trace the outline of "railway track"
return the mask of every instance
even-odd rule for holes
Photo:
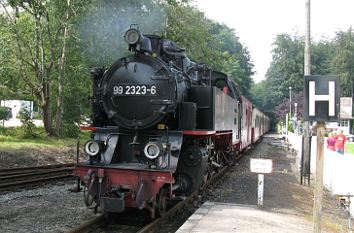
[[[149,233],[156,232],[161,225],[165,223],[174,216],[176,216],[179,212],[183,211],[184,208],[192,203],[200,197],[201,193],[200,191],[196,191],[184,200],[179,202],[166,212],[166,214],[162,217],[158,218],[151,222],[141,227],[131,224],[132,225],[122,224],[116,224],[114,232],[135,233]],[[98,216],[85,222],[76,228],[72,229],[67,233],[78,233],[101,232],[108,232],[104,230],[99,231],[100,226],[105,226],[109,224],[103,214]],[[230,165],[224,168],[210,179],[204,188],[206,188],[218,181],[230,168]],[[242,156],[241,154],[235,159],[236,163]]]
[[[62,164],[41,166],[3,169],[0,170],[0,191],[8,191],[34,184],[60,179],[73,177],[72,172],[74,166],[73,162],[69,164]]]

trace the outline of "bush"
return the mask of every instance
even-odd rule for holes
[[[5,107],[0,106],[0,120],[9,120],[12,116],[11,108]]]
[[[22,109],[19,114],[20,121],[21,121],[23,125],[20,128],[19,126],[19,130],[16,134],[17,137],[22,138],[35,138],[39,137],[39,134],[37,132],[36,127],[31,118],[30,113],[28,110],[24,109]]]
[[[15,127],[7,127],[5,128],[0,128],[1,134],[1,135],[6,136],[16,136],[17,132],[17,128]]]
[[[78,124],[74,122],[72,123],[64,123],[63,128],[63,135],[64,137],[75,138],[79,136],[80,134],[80,129],[78,125],[76,125]]]

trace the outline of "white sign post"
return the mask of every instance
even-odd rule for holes
[[[258,203],[257,201],[258,206],[262,206],[263,204],[264,187],[264,174],[258,174]]]
[[[256,173],[258,173],[258,206],[262,206],[263,205],[264,187],[264,174],[268,174],[272,172],[273,162],[271,159],[252,159],[251,157],[250,162],[250,168],[251,172]]]

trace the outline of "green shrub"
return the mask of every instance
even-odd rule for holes
[[[74,122],[72,123],[64,123],[63,128],[63,134],[62,136],[64,137],[75,138],[79,136],[80,134],[80,129],[78,125],[76,125],[78,124]]]
[[[2,135],[7,136],[16,136],[17,132],[17,127],[8,127],[1,129],[2,131]]]
[[[24,109],[22,109],[19,114],[20,121],[21,121],[23,125],[20,128],[19,126],[17,133],[16,131],[16,136],[20,138],[38,138],[39,136],[39,134],[37,132],[36,127],[31,118],[30,113],[28,110]]]
[[[12,116],[11,108],[5,107],[0,106],[0,120],[9,120]]]

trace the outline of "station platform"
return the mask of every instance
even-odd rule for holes
[[[249,205],[243,205],[224,203],[206,202],[178,229],[177,233],[204,233],[208,232],[213,233],[227,233],[231,232],[252,233],[260,233],[258,232],[267,233],[294,233],[299,232],[303,233],[312,232],[312,221],[299,216],[262,210],[257,208],[257,206]]]
[[[188,219],[176,232],[181,233],[227,233],[231,232],[248,233],[313,233],[313,186],[301,185],[299,181],[299,171],[297,167],[297,154],[293,151],[289,149],[279,135],[273,134],[268,134],[263,136],[263,140],[245,154],[238,164],[225,175],[220,183],[216,185],[211,189],[206,190],[205,196],[207,201],[198,210],[191,215]],[[323,233],[335,233],[348,232],[348,226],[347,215],[338,205],[335,199],[329,191],[324,191],[323,200],[321,231]],[[251,172],[251,158],[262,159],[271,159],[273,162],[273,168],[271,174],[264,174],[264,185],[263,206],[257,207],[258,199],[257,186],[259,182],[257,178],[259,174]]]

